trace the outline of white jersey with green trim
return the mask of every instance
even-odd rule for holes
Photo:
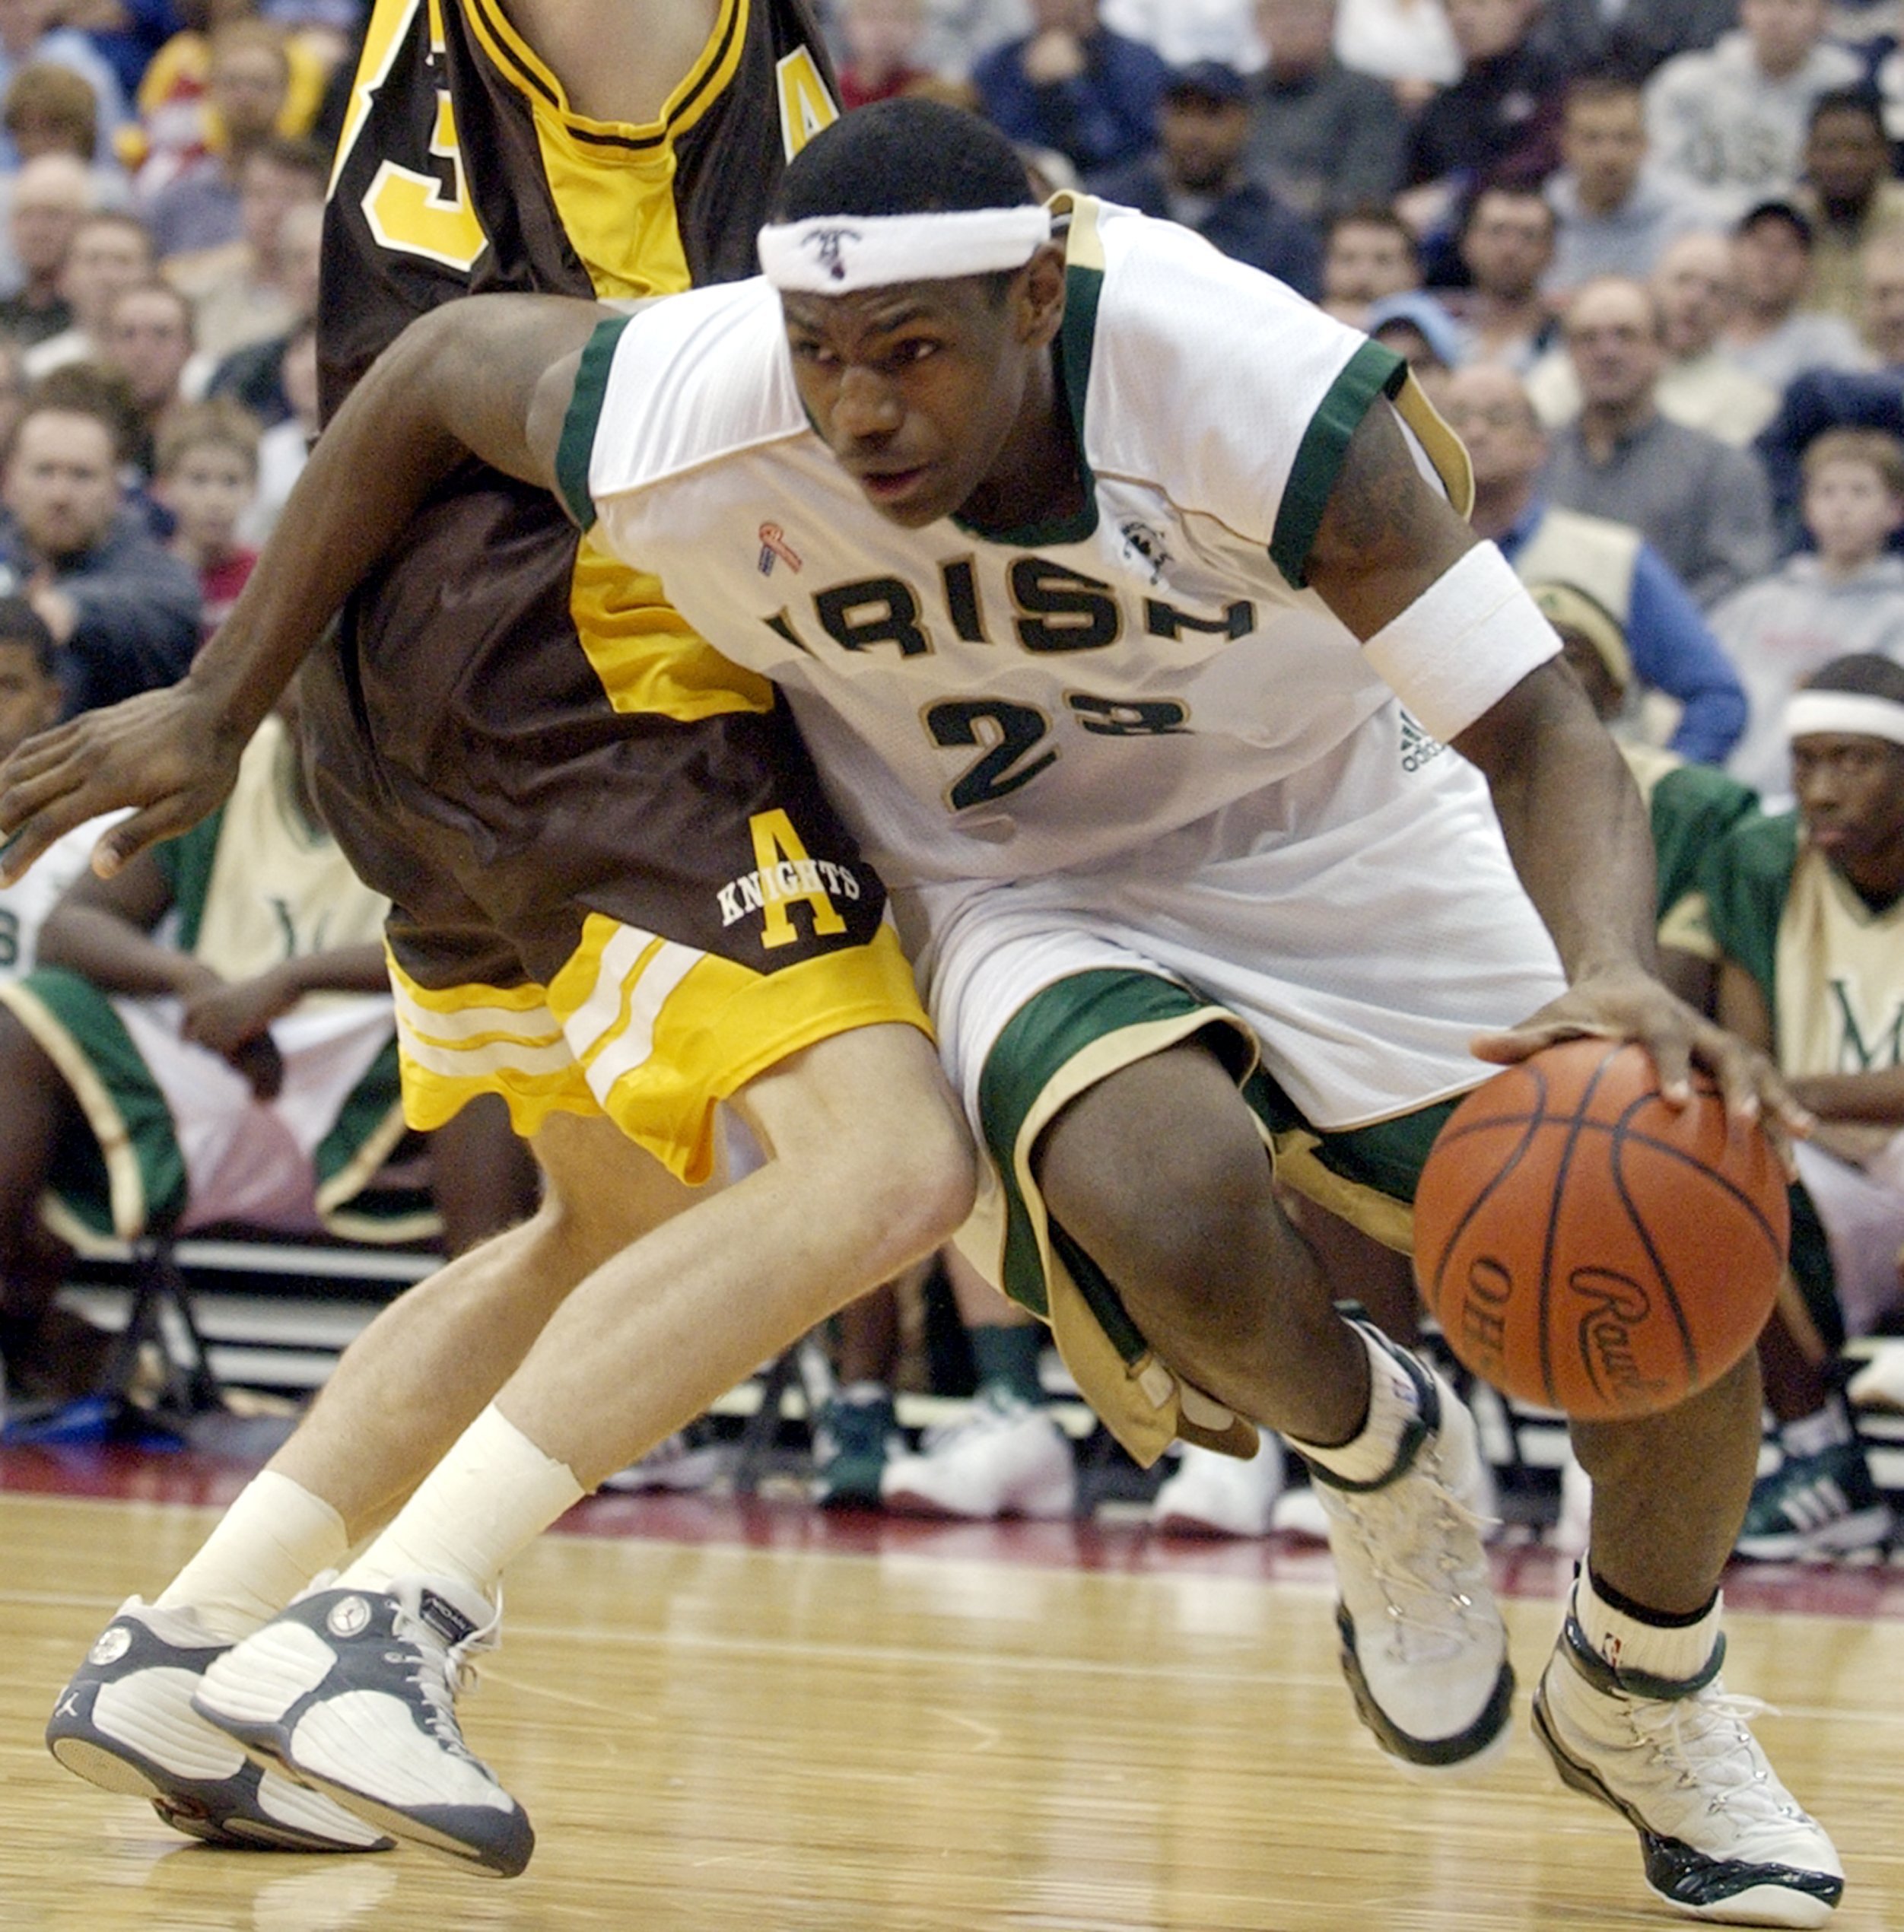
[[[682,294],[605,326],[584,358],[560,461],[564,494],[618,556],[660,577],[673,603],[721,650],[784,688],[832,793],[891,885],[1016,878],[1112,862],[1322,761],[1398,697],[1305,580],[1310,548],[1350,436],[1378,396],[1394,397],[1422,466],[1465,506],[1466,459],[1393,355],[1266,277],[1229,261],[1187,230],[1085,198],[1060,199],[1068,214],[1066,314],[1058,347],[1060,383],[1086,469],[1086,510],[1069,525],[987,533],[949,520],[911,532],[881,517],[834,460],[802,412],[775,292],[760,281]],[[1409,779],[1434,796],[1480,788],[1476,774],[1403,719]],[[1555,649],[1533,626],[1527,640],[1503,650],[1489,688],[1499,696]]]

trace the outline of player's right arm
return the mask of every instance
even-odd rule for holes
[[[106,877],[154,842],[188,830],[228,794],[243,747],[350,592],[390,550],[437,487],[472,456],[514,476],[555,489],[556,448],[583,348],[609,310],[571,298],[504,294],[451,302],[414,322],[377,361],[323,434],[233,612],[180,683],[78,717],[27,741],[0,768],[0,883],[11,883],[62,833],[106,810],[137,808],[100,839],[93,864]]]

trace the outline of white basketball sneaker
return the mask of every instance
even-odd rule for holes
[[[514,1876],[526,1866],[535,1839],[526,1815],[465,1743],[456,1722],[454,1698],[471,1674],[469,1657],[496,1642],[497,1611],[467,1587],[441,1578],[399,1578],[384,1592],[332,1587],[307,1595],[211,1664],[192,1703],[195,1711],[260,1760],[277,1764],[396,1836],[450,1854],[500,1876]]]
[[[205,1630],[190,1610],[161,1610],[133,1597],[120,1607],[60,1695],[44,1734],[51,1754],[73,1774],[108,1792],[148,1798],[161,1820],[193,1838],[224,1848],[323,1853],[389,1851],[394,1842],[323,1796],[250,1761],[235,1743],[192,1711],[192,1699],[207,1668],[231,1646]]]
[[[994,1391],[980,1395],[966,1419],[942,1430],[929,1432],[920,1451],[888,1460],[881,1475],[880,1493],[885,1506],[899,1512],[987,1520],[1010,1515],[1040,1518],[1068,1517],[1076,1508],[1076,1468],[1071,1444],[1047,1410]]]
[[[1269,1432],[1261,1432],[1257,1455],[1248,1461],[1187,1443],[1176,1470],[1157,1490],[1149,1517],[1152,1527],[1174,1533],[1251,1539],[1268,1534],[1276,1503],[1284,1485],[1286,1457],[1280,1438]]]
[[[1382,1748],[1407,1768],[1429,1773],[1475,1768],[1505,1748],[1515,1682],[1503,1623],[1494,1599],[1475,1500],[1482,1491],[1482,1467],[1472,1416],[1449,1387],[1413,1356],[1375,1336],[1413,1383],[1417,1415],[1391,1471],[1372,1485],[1350,1486],[1311,1460],[1314,1491],[1325,1511],[1338,1582],[1341,1660],[1361,1717]]]
[[[1718,1678],[1724,1639],[1718,1638],[1707,1667],[1690,1680],[1670,1682],[1616,1670],[1594,1650],[1570,1606],[1561,1637],[1533,1700],[1534,1729],[1565,1784],[1620,1812],[1640,1833],[1645,1883],[1655,1896],[1689,1916],[1727,1924],[1798,1928],[1824,1926],[1843,1894],[1843,1869],[1829,1838],[1784,1788],[1746,1722],[1764,1706],[1725,1694]]]

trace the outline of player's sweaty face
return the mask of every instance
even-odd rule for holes
[[[796,386],[818,434],[876,510],[906,528],[920,529],[958,510],[987,483],[1003,459],[1025,398],[1028,351],[1015,338],[1011,302],[997,300],[987,279],[907,283],[832,297],[788,292],[783,300]]]

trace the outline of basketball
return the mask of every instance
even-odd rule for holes
[[[1784,1267],[1789,1222],[1786,1183],[1778,1155],[1764,1132],[1730,1123],[1713,1082],[1696,1072],[1694,1098],[1679,1110],[1662,1100],[1651,1060],[1639,1046],[1591,1037],[1558,1043],[1491,1079],[1462,1101],[1438,1135],[1422,1171],[1415,1203],[1415,1269],[1419,1289],[1456,1355],[1476,1374],[1514,1398],[1587,1420],[1629,1418],[1664,1410],[1717,1381],[1751,1348],[1770,1310]]]

